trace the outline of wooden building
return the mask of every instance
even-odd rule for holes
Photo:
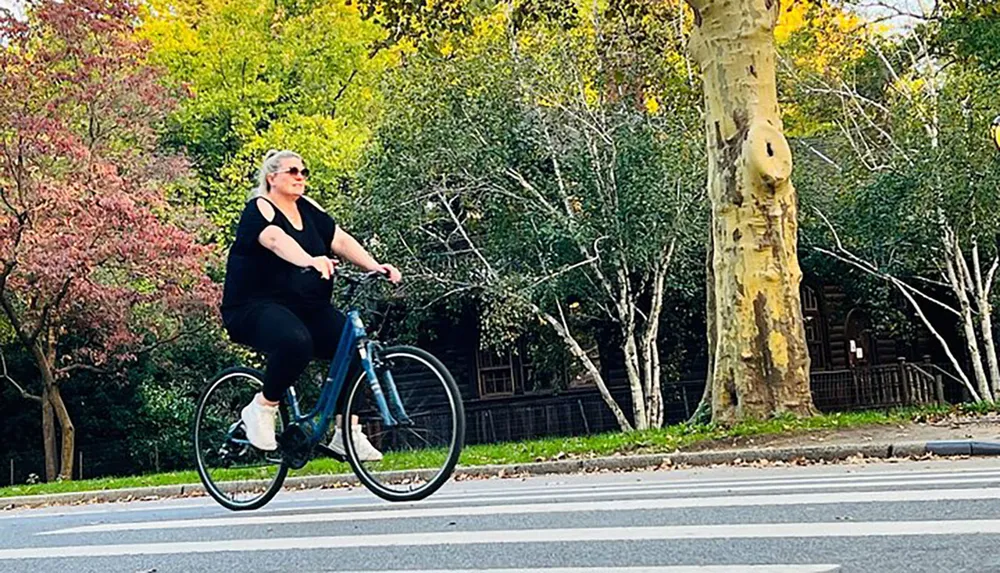
[[[434,325],[435,337],[421,343],[447,364],[459,385],[467,411],[467,440],[469,444],[520,440],[552,435],[581,435],[619,429],[592,381],[582,377],[553,384],[537,380],[529,355],[522,347],[501,353],[481,349],[476,318],[470,311],[456,323]],[[892,406],[940,398],[933,376],[915,364],[939,361],[939,351],[927,333],[919,334],[913,342],[879,336],[871,327],[871,319],[835,285],[803,284],[801,297],[808,346],[810,351],[812,387],[816,406],[823,411],[850,410]],[[676,380],[664,380],[664,395],[667,423],[676,423],[687,419],[697,406],[704,390],[705,373],[694,368]],[[604,378],[626,415],[631,417],[630,391],[619,350],[612,343],[593,349]],[[946,383],[945,391],[952,400],[961,399],[961,391]]]

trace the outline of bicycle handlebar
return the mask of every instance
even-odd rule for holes
[[[346,270],[338,266],[335,267],[331,278],[340,278],[352,284],[361,284],[369,282],[374,279],[380,278],[388,280],[389,275],[388,271],[377,270],[373,271],[361,272]],[[308,273],[312,272],[319,273],[318,270],[312,267],[304,267],[299,270],[300,273]]]
[[[331,276],[331,280],[337,278],[344,280],[348,286],[344,293],[348,301],[352,300],[359,289],[376,280],[388,280],[389,272],[380,270],[361,272],[347,270],[337,266]],[[305,273],[314,272],[318,273],[319,271],[312,267],[305,267],[299,271]]]
[[[349,271],[338,266],[334,270],[334,276],[350,283],[360,285],[378,279],[388,280],[389,275],[388,271],[379,270],[363,272]]]

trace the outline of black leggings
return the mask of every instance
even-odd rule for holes
[[[286,390],[296,382],[313,358],[331,360],[336,352],[346,319],[345,315],[329,304],[319,305],[293,306],[267,302],[261,302],[222,312],[225,328],[234,342],[244,344],[267,354],[267,363],[264,381],[263,395],[268,401],[277,402],[282,400]],[[358,358],[355,354],[348,372],[348,381],[352,380],[358,366]]]

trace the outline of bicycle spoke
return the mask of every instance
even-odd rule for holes
[[[433,448],[435,447],[431,442],[424,438],[417,432],[412,429],[408,432],[422,440],[425,444],[426,443],[429,448]]]

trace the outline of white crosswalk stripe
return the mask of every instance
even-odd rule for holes
[[[939,472],[882,472],[871,475],[860,473],[833,476],[809,474],[791,477],[769,478],[752,478],[708,479],[686,478],[682,480],[670,480],[669,485],[674,488],[695,490],[733,486],[768,486],[781,487],[789,485],[797,485],[836,486],[841,483],[890,482],[934,479],[995,478],[1000,482],[1000,469]],[[540,494],[552,495],[553,493],[566,494],[594,492],[597,488],[591,485],[578,485],[572,482],[554,482],[543,486],[526,487],[522,486],[514,486],[509,489],[513,495]],[[661,489],[665,485],[660,481],[634,481],[617,484],[615,490],[640,491],[646,489]],[[468,496],[469,492],[451,493],[446,489],[434,495],[433,499],[445,499]]]
[[[688,508],[842,504],[849,503],[921,502],[1000,499],[1000,488],[982,489],[968,489],[951,490],[914,490],[881,492],[877,495],[867,492],[764,495],[760,496],[691,497],[651,500],[618,500],[599,502],[516,504],[443,508],[418,508],[382,511],[318,513],[158,521],[93,525],[64,529],[43,533],[47,535],[159,530],[166,529],[204,528],[240,526],[281,525],[332,522],[354,522],[380,520],[421,519],[440,517],[463,517],[557,513],[627,511],[645,511]]]
[[[717,553],[707,562],[702,557],[644,567],[631,566],[626,552],[615,566],[596,567],[589,562],[555,561],[540,567],[527,567],[514,556],[528,548],[552,548],[572,556],[578,552],[555,547],[634,547],[665,542],[690,544],[750,540],[810,546],[822,540],[896,539],[1000,536],[1000,513],[981,512],[966,518],[948,513],[954,507],[1000,507],[1000,471],[991,468],[968,471],[925,470],[921,471],[776,474],[766,478],[729,475],[712,479],[671,479],[671,473],[629,474],[639,479],[571,476],[564,481],[535,479],[526,483],[496,481],[453,484],[429,500],[408,504],[388,504],[357,490],[284,494],[286,499],[260,512],[227,513],[207,499],[153,505],[146,511],[128,505],[103,513],[66,510],[63,516],[36,520],[47,525],[30,531],[30,544],[0,546],[0,571],[8,564],[35,563],[38,569],[51,560],[136,559],[148,558],[188,560],[247,559],[264,552],[320,554],[334,560],[347,552],[388,551],[405,558],[393,573],[522,573],[823,573],[841,571],[841,564],[828,564],[831,552],[810,560],[809,555],[785,550],[774,554],[787,558],[770,563]],[[456,555],[465,552],[503,556],[502,566],[468,567],[467,561],[443,564],[439,557],[415,562],[418,555]],[[381,572],[353,564],[357,573]],[[892,507],[904,508],[896,520]],[[779,511],[793,507],[801,508],[790,514]],[[942,511],[925,511],[929,505]]]
[[[555,489],[547,494],[519,495],[515,493],[504,495],[466,495],[448,498],[434,498],[420,502],[417,506],[424,508],[438,506],[448,506],[464,502],[479,504],[516,501],[520,502],[556,500],[633,497],[660,497],[672,495],[719,493],[727,494],[817,490],[886,488],[996,484],[1000,487],[1000,474],[994,473],[984,476],[951,478],[947,479],[926,479],[922,477],[913,477],[907,480],[876,480],[852,482],[840,481],[835,484],[806,482],[792,482],[781,485],[766,484],[745,486],[737,482],[727,482],[722,485],[707,487],[677,487],[673,485],[651,487],[640,489],[609,490],[565,493]],[[374,510],[389,507],[385,504],[373,504],[369,502],[347,504],[312,506],[313,510]],[[301,511],[300,509],[274,509],[272,513],[285,513]]]
[[[251,539],[52,547],[0,550],[0,561],[16,559],[45,559],[88,556],[95,557],[138,555],[276,551],[369,547],[400,547],[597,542],[612,541],[647,541],[713,539],[857,537],[890,536],[1000,534],[1000,520],[951,520],[947,521],[883,522],[849,522],[764,523],[637,527],[503,530],[336,536],[249,538]]]
[[[447,569],[425,570],[393,570],[393,573],[571,573],[837,573],[841,568],[837,565],[734,565],[716,566],[676,566],[654,567],[618,567],[586,568],[543,568],[521,569]],[[348,573],[376,573],[372,571],[356,571]]]

